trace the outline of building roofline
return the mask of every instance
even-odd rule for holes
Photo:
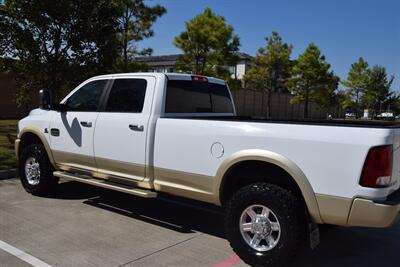
[[[144,63],[157,62],[165,62],[174,61],[178,60],[181,55],[182,57],[182,54],[171,54],[167,55],[163,55],[145,56],[137,57],[133,60]],[[237,56],[238,55],[240,60],[251,60],[253,57],[250,55],[246,53],[241,52],[237,52]]]

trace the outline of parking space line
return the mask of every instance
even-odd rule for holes
[[[17,248],[12,246],[4,241],[0,240],[0,249],[1,249],[16,257],[29,264],[35,267],[52,267],[52,266],[36,258],[29,254],[24,252]]]
[[[235,265],[241,262],[240,258],[235,254],[234,254],[225,259],[220,261],[213,265],[213,267],[230,267]]]
[[[203,235],[204,234],[199,234],[186,239],[171,245],[145,255],[130,261],[120,265],[117,267],[122,267],[132,263],[154,255],[166,250],[167,250],[178,245],[179,245]]]

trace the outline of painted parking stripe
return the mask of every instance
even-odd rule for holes
[[[235,265],[241,262],[240,258],[235,254],[225,259],[220,261],[213,265],[213,267],[230,267]]]
[[[36,258],[29,254],[24,252],[19,249],[8,244],[0,240],[0,249],[1,249],[29,264],[35,267],[52,267],[52,266]]]

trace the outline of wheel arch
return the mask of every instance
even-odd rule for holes
[[[322,223],[318,205],[314,191],[306,176],[294,162],[279,154],[270,151],[257,149],[250,149],[236,152],[223,161],[217,172],[216,179],[213,190],[214,197],[216,195],[215,203],[222,205],[225,197],[224,194],[226,191],[226,186],[229,180],[233,179],[232,170],[243,164],[251,162],[257,162],[261,164],[267,164],[271,167],[278,169],[286,173],[289,180],[297,186],[303,198],[310,217],[315,223]]]
[[[35,128],[27,127],[22,130],[19,135],[20,136],[17,140],[18,144],[16,143],[16,148],[17,159],[19,159],[20,151],[21,153],[22,149],[28,145],[36,143],[40,143],[44,146],[49,159],[49,160],[54,168],[57,169],[51,149],[47,140],[43,133],[36,129]]]

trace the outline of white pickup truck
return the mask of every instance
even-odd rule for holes
[[[69,179],[153,199],[160,192],[202,201],[221,206],[225,209],[226,235],[235,252],[247,263],[254,266],[281,266],[292,260],[292,256],[303,241],[318,242],[318,224],[330,224],[346,226],[387,227],[396,222],[400,208],[400,128],[393,122],[339,121],[291,121],[237,117],[230,92],[225,82],[216,78],[179,74],[143,73],[129,73],[94,77],[82,83],[58,104],[51,104],[49,93],[41,92],[41,106],[19,122],[19,131],[16,143],[16,153],[20,163],[20,177],[25,190],[36,195],[45,195],[54,190],[59,178]]]

